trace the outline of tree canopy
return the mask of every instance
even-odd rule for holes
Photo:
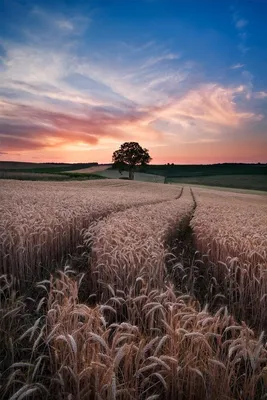
[[[152,160],[147,149],[142,147],[136,142],[124,142],[120,147],[120,149],[116,150],[113,154],[112,159],[114,166],[124,170],[125,166],[129,171],[129,179],[134,179],[134,170],[136,166],[143,166],[148,164]]]

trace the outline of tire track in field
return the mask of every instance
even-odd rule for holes
[[[197,248],[195,242],[194,232],[191,226],[191,221],[194,216],[194,213],[197,207],[197,202],[192,189],[190,189],[194,203],[194,207],[191,214],[185,217],[181,222],[178,228],[178,233],[176,237],[170,238],[169,245],[176,258],[169,258],[166,262],[166,266],[177,290],[190,295],[198,300],[202,307],[207,306],[210,313],[214,314],[223,307],[226,307],[240,325],[243,321],[260,335],[262,331],[267,332],[267,319],[262,317],[260,313],[258,315],[252,314],[250,304],[255,300],[252,293],[247,305],[241,309],[238,300],[233,302],[233,297],[238,299],[239,283],[234,276],[232,280],[226,277],[221,277],[222,281],[215,275],[216,269],[220,267],[219,262],[215,263],[210,260],[208,255],[202,254]],[[265,333],[265,338],[267,341],[267,333]]]
[[[89,261],[91,257],[91,246],[87,246],[89,245],[84,242],[84,236],[83,240],[76,245],[76,251],[69,255],[63,260],[61,260],[60,264],[56,267],[60,268],[64,268],[64,266],[69,265],[75,270],[81,273],[84,273],[84,277],[83,282],[81,286],[81,292],[79,296],[83,302],[87,302],[91,294],[87,294],[91,285],[90,266],[91,261]],[[106,213],[97,218],[97,223],[98,223],[119,213],[125,212],[134,209],[138,210],[146,206],[162,204],[181,199],[183,195],[184,191],[184,187],[181,187],[179,192],[177,196],[172,199],[158,200],[145,202],[141,204],[125,206],[122,209]],[[90,224],[89,229],[92,224]]]
[[[102,219],[90,227],[85,235],[85,249],[87,245],[87,270],[88,268],[88,259],[90,259],[91,271],[88,275],[88,287],[92,288],[93,293],[101,293],[105,291],[107,297],[105,286],[108,282],[108,272],[104,275],[105,268],[109,272],[110,268],[114,270],[113,277],[121,269],[128,268],[131,276],[133,270],[136,277],[131,277],[130,282],[126,279],[124,287],[130,287],[134,280],[138,278],[139,274],[146,276],[153,266],[158,273],[159,281],[150,285],[157,287],[164,282],[165,270],[165,253],[168,246],[167,241],[168,235],[175,230],[178,221],[184,213],[190,212],[191,204],[190,193],[185,195],[182,187],[179,194],[175,199],[156,203],[133,207],[127,210],[110,214],[106,219]],[[100,280],[107,283],[101,283],[101,290],[98,286],[98,281],[95,277],[101,269],[101,275]],[[120,279],[113,279],[118,283]]]

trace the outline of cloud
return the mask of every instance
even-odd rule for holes
[[[57,26],[61,29],[68,31],[72,31],[74,30],[74,26],[72,22],[66,19],[60,19],[56,21]]]
[[[238,46],[239,51],[244,55],[245,54],[249,51],[249,47],[248,47],[243,43],[241,42]]]
[[[262,119],[262,115],[247,108],[249,104],[244,100],[251,97],[253,76],[247,71],[242,70],[243,84],[235,87],[209,82],[207,78],[196,76],[197,70],[193,62],[184,61],[180,54],[172,51],[167,47],[160,46],[151,41],[139,47],[117,42],[109,48],[93,49],[88,54],[85,48],[82,56],[71,46],[37,43],[35,41],[23,44],[4,42],[3,68],[0,89],[3,98],[0,102],[0,149],[5,152],[29,152],[38,151],[42,154],[56,154],[64,150],[81,152],[93,149],[100,151],[126,140],[140,141],[146,147],[173,146],[186,143],[212,143],[235,134],[251,123]],[[75,27],[75,18],[65,20],[63,16],[53,16],[53,26],[57,25],[58,30],[68,31],[70,35]],[[244,64],[235,64],[230,68],[235,69],[243,68]]]
[[[238,36],[240,40],[239,44],[238,45],[238,49],[241,53],[243,55],[247,53],[249,49],[249,48],[246,43],[247,35],[247,31],[246,33],[245,28],[248,24],[248,21],[241,16],[238,10],[232,8],[233,12],[232,15],[232,19],[235,26],[238,32]]]
[[[211,141],[226,134],[227,129],[234,130],[239,128],[249,122],[261,119],[262,115],[249,112],[239,111],[236,103],[235,98],[246,93],[246,87],[227,88],[214,84],[202,84],[199,88],[191,90],[181,98],[160,109],[156,110],[155,115],[159,119],[166,120],[171,128],[170,130],[174,135],[182,140],[192,141],[198,139]]]
[[[229,68],[232,69],[239,69],[244,67],[246,65],[244,64],[238,63],[233,65]]]
[[[144,117],[144,113],[137,110],[131,110],[127,113],[123,113],[118,110],[96,108],[83,115],[71,115],[66,113],[40,109],[33,106],[28,106],[5,102],[0,123],[0,132],[1,148],[9,151],[12,146],[17,150],[45,148],[57,146],[60,147],[67,144],[79,144],[96,145],[104,139],[116,139],[120,142],[126,134],[130,139],[132,135],[140,138],[140,132],[135,132],[138,126],[144,134],[142,121]],[[146,133],[149,133],[149,138],[157,140],[160,134],[151,127],[147,127]]]
[[[86,144],[92,146],[100,144],[105,140],[142,139],[146,138],[156,145],[162,143],[162,140],[174,140],[180,142],[191,142],[196,140],[209,141],[217,140],[226,129],[234,129],[240,127],[250,121],[260,120],[262,116],[251,112],[242,112],[238,110],[234,98],[246,92],[246,87],[226,88],[213,84],[204,84],[198,88],[190,91],[180,98],[173,98],[167,103],[162,105],[143,107],[137,106],[127,109],[104,107],[93,107],[78,114],[40,109],[33,106],[28,106],[5,101],[2,105],[2,120],[0,124],[0,136],[3,150],[9,150],[13,146],[15,150],[48,148],[58,146],[59,148],[68,144]]]
[[[243,70],[242,72],[242,76],[245,84],[244,89],[245,94],[246,92],[246,98],[248,101],[251,97],[253,89],[253,82],[254,78],[253,74],[249,73],[251,72],[247,70]]]
[[[141,65],[140,70],[155,66],[155,65],[164,61],[176,60],[180,58],[180,56],[172,53],[168,53],[161,56],[156,57],[152,57],[145,61],[143,65]]]
[[[235,26],[238,30],[242,30],[244,27],[248,25],[248,21],[241,16],[239,11],[236,8],[232,7],[232,19]]]
[[[236,28],[241,29],[245,27],[248,23],[248,21],[243,19],[239,19],[235,21],[235,24]]]
[[[263,99],[267,98],[267,91],[259,91],[261,92],[256,92],[253,94],[254,98],[259,99]]]
[[[35,5],[32,9],[30,14],[39,20],[40,26],[39,28],[43,30],[44,26],[47,34],[55,34],[59,35],[60,33],[67,34],[80,34],[87,28],[91,21],[91,18],[87,16],[75,15],[65,15],[61,13],[57,13],[51,14],[51,12],[47,12],[43,9]]]
[[[60,88],[57,86],[48,85],[28,84],[24,82],[14,80],[9,84],[9,89],[12,89],[17,92],[20,91],[24,91],[30,94],[32,94],[38,97],[44,97],[48,98],[52,100],[56,100],[64,102],[76,103],[81,105],[94,106],[98,106],[103,105],[103,102],[93,98],[89,96],[84,95],[76,90]]]
[[[112,103],[120,98],[120,102],[150,102],[152,97],[156,102],[165,95],[160,92],[160,85],[168,84],[174,88],[186,78],[188,67],[182,68],[171,64],[178,60],[179,56],[169,52],[154,57],[146,55],[147,49],[143,49],[143,54],[131,64],[126,66],[119,65],[112,54],[109,59],[91,56],[81,59],[64,50],[50,49],[43,50],[42,47],[27,45],[17,46],[11,43],[3,43],[6,54],[3,61],[4,68],[0,88],[16,91],[21,91],[39,97],[47,97],[53,100],[64,101],[91,106]],[[82,78],[86,86],[77,88],[77,81]]]

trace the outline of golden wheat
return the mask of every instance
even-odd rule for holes
[[[132,206],[150,203],[155,203],[177,197],[180,189],[176,187],[151,184],[147,190],[147,184],[132,182],[108,181],[72,182],[35,182],[1,181],[0,228],[0,273],[10,274],[17,279],[19,285],[42,279],[44,271],[70,253],[74,253],[78,245],[82,243],[82,231],[87,228],[94,221],[112,212],[123,210]]]
[[[174,239],[179,238],[186,228],[195,206],[194,200],[187,189],[182,194],[177,187],[107,180],[109,181],[49,183],[4,182],[1,209],[2,213],[0,226],[2,271],[18,280],[33,280],[43,276],[43,268],[49,268],[68,252],[75,252],[78,244],[84,244],[89,258],[85,274],[78,275],[69,267],[36,284],[37,298],[17,297],[12,278],[5,275],[0,278],[1,355],[3,359],[0,394],[4,398],[80,399],[125,400],[129,399],[152,400],[156,399],[205,400],[252,400],[265,398],[267,354],[265,332],[257,336],[245,322],[239,323],[226,307],[218,305],[226,299],[238,317],[245,315],[246,308],[264,318],[267,303],[266,264],[264,200],[237,195],[221,194],[211,191],[209,195],[199,189],[195,194],[197,205],[192,223],[198,248],[209,255],[209,263],[199,262],[198,267],[180,263],[175,268],[182,277],[187,273],[193,286],[199,283],[197,273],[206,282],[208,290],[207,300],[214,303],[213,314],[194,297],[176,290],[165,268]],[[82,286],[86,288],[88,296],[99,301],[90,306],[79,300]],[[178,253],[183,251],[183,242],[178,240],[176,244]]]
[[[78,291],[77,282],[62,273],[60,279],[52,280],[47,321],[50,333],[49,340],[54,350],[53,362],[55,375],[60,376],[64,398],[72,397],[82,399],[91,398],[116,399],[120,400],[146,398],[157,395],[161,399],[215,399],[220,400],[238,398],[255,399],[257,384],[261,384],[262,370],[265,366],[267,353],[262,343],[262,337],[257,340],[251,330],[244,324],[238,325],[232,316],[224,308],[213,317],[194,300],[187,296],[178,296],[169,285],[164,289],[149,290],[149,282],[143,282],[140,291],[142,295],[137,296],[121,291],[114,293],[115,297],[106,303],[115,305],[91,308],[79,304],[77,295]],[[152,307],[162,311],[151,318],[150,312]],[[58,292],[63,292],[64,296],[59,296]]]
[[[111,296],[110,291],[110,287],[114,289],[122,289],[134,287],[138,293],[138,282],[137,278],[148,280],[151,289],[163,286],[166,278],[165,261],[168,250],[166,243],[168,236],[173,235],[175,230],[178,231],[180,221],[192,212],[193,204],[192,198],[188,189],[179,199],[157,204],[138,207],[117,213],[91,225],[89,229],[85,232],[85,242],[92,250],[91,268],[92,282],[92,288],[93,292],[101,294],[101,302],[105,301]]]
[[[237,194],[227,192],[209,191],[202,189],[194,189],[197,205],[191,224],[195,237],[195,244],[198,251],[204,255],[205,264],[201,268],[207,288],[206,300],[212,305],[218,300],[222,300],[239,319],[247,321],[259,331],[267,328],[267,316],[266,311],[267,303],[267,209],[266,196]]]
[[[192,221],[192,226],[196,235],[197,245],[198,249],[204,254],[209,253],[210,258],[216,261],[225,261],[230,257],[242,262],[248,262],[254,265],[259,263],[267,267],[267,196],[236,194],[227,192],[209,191],[201,189],[194,189],[194,193],[196,197],[197,206],[194,217]]]

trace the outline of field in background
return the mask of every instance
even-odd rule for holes
[[[139,172],[135,172],[134,177],[135,181],[151,182],[164,183],[165,179],[163,176],[152,174]],[[109,169],[98,173],[98,175],[102,176],[106,178],[114,179],[127,178],[129,177],[129,173],[126,171],[121,172],[121,173],[117,170],[111,169]]]
[[[189,184],[194,185],[194,184],[199,185],[213,186],[229,188],[246,189],[254,190],[267,191],[267,175],[211,175],[213,176],[179,177],[170,177],[166,179],[167,183]]]
[[[0,224],[0,303],[0,397],[4,399],[85,399],[123,400],[134,399],[149,400],[178,398],[182,400],[259,400],[265,398],[267,387],[267,355],[266,338],[267,324],[267,210],[266,195],[250,195],[209,189],[195,188],[112,179],[85,182],[31,182],[1,181]]]
[[[108,165],[103,165],[95,166],[79,170],[71,171],[69,172],[75,172],[81,174],[90,174],[92,173],[100,176],[106,178],[113,179],[117,179],[128,178],[130,174],[126,171],[119,172],[118,170],[114,169],[111,168],[112,164],[106,164]],[[135,172],[135,175],[134,180],[136,181],[151,182],[164,183],[165,179],[165,177],[159,175],[139,172]]]
[[[76,163],[72,164],[68,163],[36,163],[16,162],[12,162],[0,161],[0,171],[11,171],[18,172],[27,170],[27,172],[38,173],[55,173],[77,169],[88,168],[99,164],[95,162],[89,163]]]
[[[80,180],[103,179],[101,176],[94,174],[94,168],[100,168],[97,163],[64,164],[48,164],[28,163],[6,162],[0,162],[0,179],[30,180],[33,181],[57,181],[76,180]],[[86,173],[87,170],[91,172],[90,173]],[[82,169],[82,173],[78,172]]]
[[[93,166],[86,168],[76,170],[78,169],[76,169],[72,171],[68,171],[70,172],[74,172],[82,174],[85,174],[96,173],[104,171],[111,167],[111,164],[106,164],[108,165],[101,165]]]
[[[65,175],[58,173],[52,173],[54,174],[48,173],[39,173],[27,172],[27,169],[18,172],[14,171],[7,171],[3,170],[2,172],[0,169],[0,179],[5,179],[26,180],[37,180],[35,181],[44,180],[49,180],[60,181],[64,180],[69,179],[69,177]]]
[[[213,165],[152,165],[145,168],[144,171],[149,173],[161,175],[165,177],[165,183],[184,183],[233,188],[237,188],[267,191],[267,164],[215,164]]]
[[[135,177],[136,181],[167,183],[196,184],[200,185],[257,190],[267,191],[267,164],[216,164],[212,165],[151,165],[144,167],[137,167]],[[110,179],[128,178],[128,172],[122,172],[122,174],[117,170],[111,169],[111,164],[99,165],[96,163],[74,164],[42,164],[10,162],[0,162],[0,179],[41,180],[69,180]]]
[[[52,173],[42,172],[29,172],[26,170],[17,172],[15,171],[0,171],[0,179],[11,179],[15,180],[36,181],[72,181],[76,180],[78,181],[106,179],[99,175],[91,173],[89,174],[85,173],[67,172]]]
[[[46,168],[50,168],[63,167],[69,164],[59,163],[42,163],[26,162],[6,161],[0,161],[0,170],[19,170],[19,171],[27,169]]]
[[[188,177],[220,175],[267,175],[267,164],[248,164],[226,163],[224,164],[196,165],[151,165],[144,167],[142,172],[153,173],[165,176],[166,177]]]

